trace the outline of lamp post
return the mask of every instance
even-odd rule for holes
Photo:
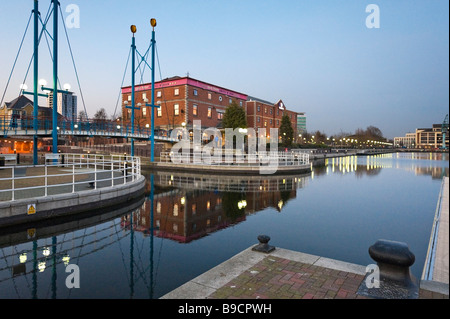
[[[150,139],[151,143],[151,162],[154,162],[154,158],[155,138],[154,133],[155,135],[155,108],[158,109],[161,105],[155,105],[155,47],[156,43],[155,38],[155,32],[154,28],[158,25],[156,19],[152,18],[150,21],[152,28],[152,35],[151,44],[152,50],[151,73],[151,78],[152,76],[151,83],[151,104],[146,103],[145,105],[151,109],[151,135]]]
[[[131,134],[134,135],[134,127],[135,107],[135,57],[136,51],[135,38],[135,34],[137,31],[136,25],[132,25],[131,27],[131,31],[133,35],[132,40],[132,90],[131,113]],[[131,155],[133,158],[134,154],[134,139],[132,136],[131,141]]]
[[[53,109],[52,116],[53,128],[52,132],[53,146],[53,154],[58,154],[58,133],[56,129],[57,125],[57,106],[58,90],[57,86],[58,80],[58,7],[59,3],[58,0],[52,0],[53,4],[53,22],[54,26],[53,37]]]

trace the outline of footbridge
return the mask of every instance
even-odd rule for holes
[[[138,140],[152,140],[152,129],[135,125],[133,126],[129,124],[123,125],[113,121],[100,121],[96,120],[78,121],[58,120],[56,129],[57,135],[63,137],[67,136],[94,137],[132,138]],[[34,118],[26,119],[2,116],[0,119],[0,134],[5,138],[27,136],[52,137],[54,125],[51,118],[45,119],[39,119],[37,124],[37,129],[33,128]],[[155,141],[174,143],[179,140],[171,137],[167,132],[156,132],[154,137]]]

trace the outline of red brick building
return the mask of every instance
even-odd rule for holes
[[[283,114],[289,114],[295,134],[297,126],[297,113],[286,109],[285,105],[281,100],[275,104],[251,97],[245,94],[201,81],[188,77],[180,77],[176,76],[155,83],[155,104],[161,106],[155,112],[155,129],[167,133],[173,129],[185,125],[188,129],[192,129],[195,120],[200,120],[203,128],[215,127],[222,128],[222,120],[227,107],[233,102],[244,108],[247,115],[248,128],[266,128],[268,136],[271,128],[279,128]],[[143,128],[151,126],[151,107],[146,106],[145,100],[151,101],[151,84],[147,84],[137,85],[135,91],[135,104],[141,108],[135,111],[135,123]],[[122,111],[124,123],[129,123],[131,119],[131,109],[126,107],[131,105],[131,86],[122,88]]]
[[[285,105],[283,101],[281,100],[274,104],[254,97],[248,97],[246,104],[247,123],[249,128],[254,128],[256,132],[260,128],[266,128],[266,136],[269,136],[270,132],[270,128],[279,128],[281,125],[282,118],[284,114],[288,115],[291,121],[292,128],[294,129],[294,137],[297,133],[297,113],[292,111],[287,110]]]
[[[155,111],[155,128],[165,131],[169,131],[184,124],[188,128],[192,128],[194,120],[200,120],[203,128],[214,127],[221,127],[221,123],[227,107],[234,101],[244,108],[247,99],[247,95],[217,86],[188,77],[174,77],[155,83],[155,103],[161,107]],[[148,98],[149,104],[151,101],[151,84],[145,84],[136,86],[136,104],[141,104],[140,110],[135,111],[135,123],[144,127],[151,124],[151,108],[145,106],[144,100]],[[124,103],[127,101],[129,106],[131,103],[131,87],[126,87],[122,89],[122,99]],[[122,114],[125,122],[129,122],[131,118],[131,109],[127,109],[124,105]]]

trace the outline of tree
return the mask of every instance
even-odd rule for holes
[[[94,121],[98,123],[105,122],[107,120],[108,116],[106,110],[104,108],[100,108],[95,114],[94,117]]]
[[[294,130],[292,127],[291,122],[289,117],[286,113],[285,115],[283,115],[280,127],[279,133],[282,140],[282,145],[286,147],[290,146],[293,142]]]
[[[228,108],[227,108],[223,118],[223,127],[226,128],[230,128],[234,129],[239,128],[247,128],[247,122],[246,117],[245,110],[241,107],[235,102],[233,101]]]

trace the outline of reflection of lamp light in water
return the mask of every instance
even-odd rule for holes
[[[43,272],[44,271],[46,267],[46,263],[44,262],[40,262],[38,265],[39,272]]]
[[[45,257],[46,255],[46,257],[50,255],[50,251],[48,247],[45,247],[42,252]]]
[[[19,257],[20,264],[21,262],[22,264],[26,262],[27,260],[27,255],[26,253],[22,253]]]
[[[283,206],[284,203],[283,200],[280,200],[278,203],[278,208],[281,210]]]
[[[63,260],[65,266],[67,266],[69,263],[70,259],[69,255],[65,255],[62,259],[62,262]]]
[[[238,208],[241,209],[245,208],[247,205],[247,204],[246,200],[242,200],[238,202]]]

